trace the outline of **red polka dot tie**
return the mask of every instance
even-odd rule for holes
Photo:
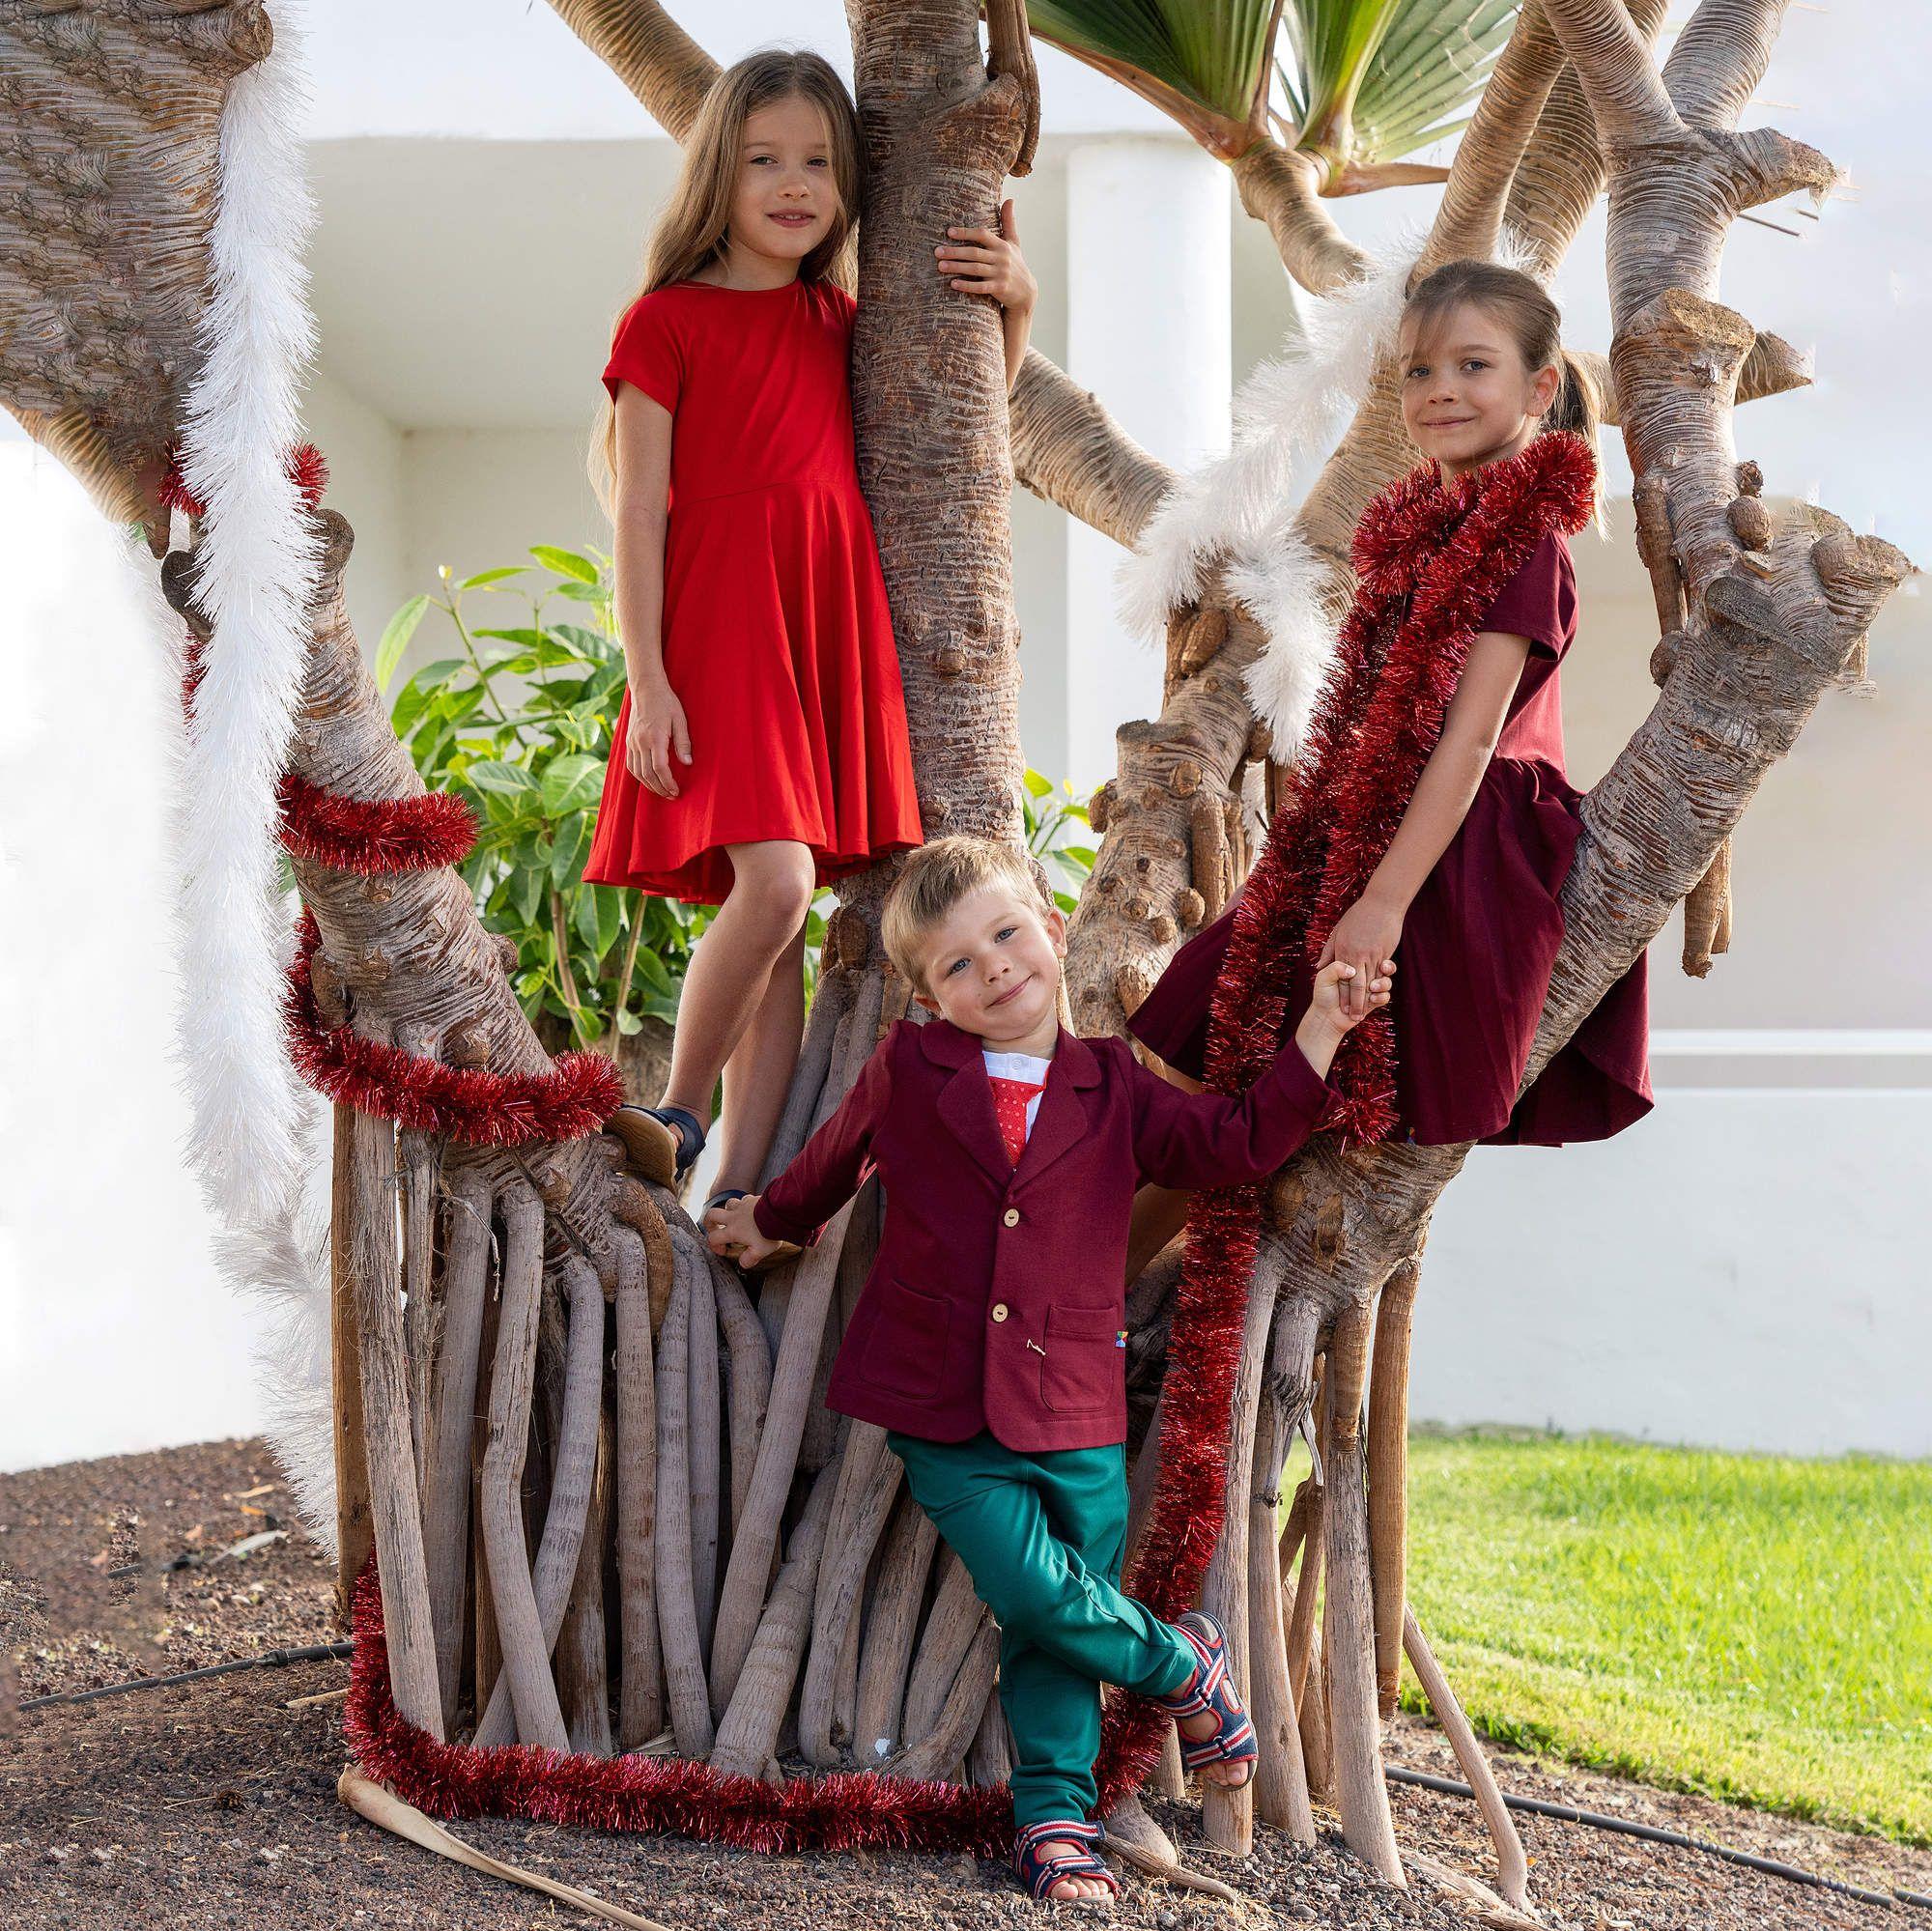
[[[1043,1083],[989,1076],[997,1121],[1003,1142],[1010,1162],[1016,1167],[1027,1139],[1026,1112],[1033,1097],[1043,1091]]]

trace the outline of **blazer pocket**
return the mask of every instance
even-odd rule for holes
[[[1122,1397],[1124,1351],[1118,1346],[1122,1313],[1119,1307],[1071,1307],[1055,1305],[1048,1308],[1044,1329],[1044,1350],[1040,1364],[1040,1387],[1042,1406],[1060,1412],[1081,1412],[1111,1407]]]
[[[868,1384],[905,1399],[926,1402],[937,1398],[943,1386],[952,1310],[948,1299],[908,1286],[895,1278],[889,1279],[858,1363],[859,1373]]]

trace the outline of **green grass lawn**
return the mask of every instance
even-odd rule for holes
[[[1563,1438],[1500,1432],[1415,1436],[1411,1449],[1411,1590],[1418,1616],[1472,1720],[1493,1738],[1651,1782],[1932,1843],[1932,1464],[1867,1460],[1809,1461],[1658,1448],[1601,1438]],[[1404,1697],[1421,1707],[1410,1679]]]

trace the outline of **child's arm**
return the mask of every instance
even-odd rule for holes
[[[1188,1189],[1243,1182],[1270,1175],[1321,1126],[1336,1095],[1324,1081],[1340,1039],[1357,1021],[1342,1003],[1340,991],[1356,970],[1345,961],[1333,961],[1318,974],[1311,1002],[1291,1041],[1250,1089],[1237,1096],[1184,1093],[1134,1063],[1136,1112],[1134,1153],[1141,1177],[1164,1186]],[[1370,985],[1363,1011],[1387,1004],[1393,962],[1384,961]]]
[[[1001,204],[998,228],[948,228],[949,242],[935,248],[939,270],[955,291],[990,297],[1001,303],[1007,384],[1009,394],[1025,359],[1037,287],[1020,250],[1013,202],[1009,199]]]
[[[615,408],[617,453],[613,554],[616,613],[632,704],[624,754],[627,768],[642,786],[667,799],[679,795],[671,758],[690,766],[692,752],[684,710],[666,676],[662,655],[664,566],[673,416],[661,403],[628,381],[619,387]]]
[[[1439,736],[1388,850],[1360,897],[1346,910],[1325,940],[1319,963],[1341,959],[1357,967],[1343,1001],[1357,1019],[1369,1009],[1361,1002],[1377,963],[1395,954],[1408,907],[1461,826],[1492,755],[1529,649],[1527,638],[1485,631],[1473,640]]]
[[[897,1036],[896,1027],[867,1061],[850,1092],[780,1176],[759,1195],[749,1195],[705,1214],[705,1228],[712,1249],[754,1265],[781,1243],[813,1244],[823,1224],[860,1189],[867,1164],[872,1141],[884,1119],[891,1095],[891,1063]]]

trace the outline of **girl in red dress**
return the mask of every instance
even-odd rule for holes
[[[615,603],[628,677],[584,879],[718,906],[685,978],[667,1089],[657,1107],[622,1107],[610,1123],[641,1172],[670,1184],[702,1150],[721,1073],[724,1138],[714,1202],[756,1185],[803,1032],[805,926],[812,895],[826,883],[923,841],[900,680],[873,526],[857,479],[848,368],[855,306],[848,289],[860,182],[857,113],[836,71],[815,54],[767,51],[739,62],[712,86],[687,146],[680,185],[650,241],[642,290],[618,318],[604,381],[611,401],[592,459],[614,527]],[[1009,385],[1023,357],[1034,293],[1007,204],[998,229],[951,230],[934,262],[953,288],[1002,303]]]
[[[1594,396],[1587,377],[1560,349],[1555,305],[1530,277],[1487,263],[1454,262],[1434,272],[1409,297],[1400,332],[1401,404],[1409,438],[1432,460],[1371,502],[1355,534],[1358,590],[1312,731],[1254,874],[1222,917],[1188,943],[1128,1023],[1141,1041],[1190,1081],[1212,1076],[1209,1012],[1232,1036],[1240,1003],[1262,988],[1216,983],[1248,975],[1293,988],[1333,958],[1356,964],[1364,981],[1399,962],[1389,1020],[1357,1030],[1368,1041],[1341,1079],[1350,1091],[1344,1127],[1359,1139],[1548,1144],[1609,1137],[1649,1111],[1646,961],[1639,957],[1522,1096],[1518,1094],[1565,925],[1559,896],[1581,831],[1580,795],[1566,780],[1557,668],[1577,631],[1577,604],[1567,539],[1594,506]],[[1175,1203],[1149,1203],[1142,1241],[1173,1223]]]

